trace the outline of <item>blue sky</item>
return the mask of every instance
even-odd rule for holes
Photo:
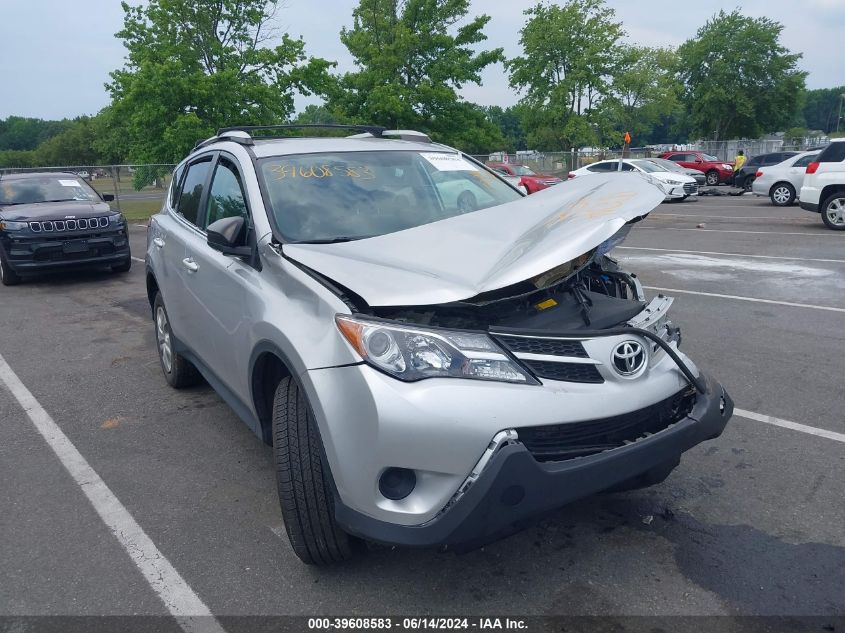
[[[0,0],[0,119],[12,114],[53,119],[95,113],[110,101],[103,86],[110,71],[123,65],[124,48],[114,35],[123,23],[119,0],[86,0],[78,3],[65,0]],[[721,8],[729,11],[739,6],[748,16],[767,16],[784,24],[783,43],[794,52],[802,52],[801,68],[809,72],[807,83],[811,89],[845,84],[845,60],[835,52],[845,30],[845,0],[773,0],[697,2],[693,0],[609,0],[626,29],[630,42],[654,46],[678,45],[694,34],[698,27]],[[285,0],[279,19],[281,28],[305,39],[308,53],[337,61],[341,71],[351,68],[351,62],[337,35],[342,26],[351,24],[351,12],[356,0],[327,0],[318,7],[312,0]],[[486,13],[492,18],[486,30],[490,46],[504,46],[506,56],[519,55],[518,32],[524,22],[522,11],[537,2],[533,0],[473,0],[473,13]],[[463,97],[481,104],[511,105],[519,98],[508,85],[501,65],[486,69],[482,86],[465,86]],[[300,99],[299,108],[309,101]]]

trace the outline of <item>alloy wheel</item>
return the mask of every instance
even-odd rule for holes
[[[826,216],[831,224],[838,227],[845,226],[845,198],[834,198],[827,206],[825,210]]]
[[[159,306],[156,312],[156,334],[160,357],[165,370],[169,374],[172,370],[172,364],[173,362],[171,338],[169,325],[166,313],[163,307]]]

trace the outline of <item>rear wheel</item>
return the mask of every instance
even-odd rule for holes
[[[21,277],[14,272],[7,264],[1,256],[0,258],[0,282],[6,286],[11,286],[19,284],[21,281]]]
[[[311,565],[328,565],[351,558],[353,539],[338,527],[334,518],[334,499],[328,471],[323,459],[319,434],[305,396],[289,376],[280,381],[275,393],[272,418],[273,443],[279,499],[288,537],[295,554],[305,563]]]
[[[201,376],[192,364],[174,349],[174,340],[167,312],[160,293],[156,293],[153,309],[155,325],[155,332],[161,368],[169,385],[177,389],[197,385],[201,380]]]
[[[821,213],[824,224],[829,228],[835,230],[845,230],[845,191],[838,192],[826,199],[821,208]]]
[[[749,192],[752,190],[752,186],[755,179],[755,176],[749,176],[744,179],[742,184],[742,188],[745,192]]]
[[[773,205],[781,207],[788,206],[794,203],[796,196],[795,189],[788,183],[777,183],[770,191],[770,198]]]
[[[707,185],[712,186],[718,185],[720,180],[719,174],[715,169],[710,171],[706,172],[705,176]]]

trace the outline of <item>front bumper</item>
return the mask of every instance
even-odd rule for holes
[[[689,414],[669,428],[622,447],[585,457],[558,462],[537,462],[523,444],[517,442],[504,445],[488,460],[482,472],[460,497],[434,518],[420,525],[400,525],[376,519],[354,510],[336,500],[335,513],[337,522],[351,534],[379,542],[407,546],[447,545],[469,547],[478,546],[524,528],[531,521],[574,501],[608,489],[652,470],[676,463],[682,453],[702,442],[720,436],[733,410],[733,403],[721,385],[700,373],[705,386]]]
[[[128,234],[125,227],[119,229],[99,232],[95,234],[66,234],[45,236],[28,232],[3,234],[0,244],[2,255],[10,268],[18,274],[25,275],[59,269],[96,267],[114,265],[126,262],[131,256]]]

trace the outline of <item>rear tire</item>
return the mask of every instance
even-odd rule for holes
[[[197,369],[186,359],[174,350],[174,339],[170,325],[169,318],[160,293],[157,293],[154,301],[153,310],[156,340],[160,364],[166,380],[171,387],[178,389],[193,386],[201,382],[202,378]]]
[[[0,281],[5,286],[11,286],[19,284],[21,281],[21,277],[11,269],[1,256],[0,259]]]
[[[783,207],[789,206],[793,204],[796,198],[796,192],[790,183],[777,183],[770,189],[770,197],[771,201],[774,206]]]
[[[706,172],[705,176],[706,180],[706,184],[710,186],[715,186],[719,184],[720,180],[719,174],[715,169],[710,171]]]
[[[821,214],[823,222],[827,228],[834,230],[845,230],[845,191],[840,191],[827,198],[821,207]]]
[[[272,418],[273,444],[279,498],[286,531],[294,553],[306,564],[322,566],[341,562],[351,558],[353,539],[339,528],[334,519],[334,496],[327,467],[324,462],[320,440],[316,425],[304,394],[289,376],[280,381],[275,393]]]

